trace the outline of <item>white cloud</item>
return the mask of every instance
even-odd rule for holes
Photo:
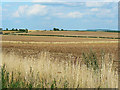
[[[79,6],[77,5],[81,6],[85,4],[82,2],[64,2],[65,5],[74,6]]]
[[[106,18],[110,17],[108,18],[114,18],[115,17],[115,13],[112,12],[111,9],[100,9],[98,13],[96,13],[96,16],[101,18],[102,17],[108,17]]]
[[[26,6],[19,6],[18,10],[13,14],[13,16],[18,17],[19,17],[25,13],[25,11],[28,7],[28,5],[24,5]]]
[[[47,13],[45,8],[47,7],[43,5],[35,4],[37,5],[34,5],[28,8],[28,13],[26,14],[31,15],[37,15],[35,14],[45,15]]]
[[[102,2],[87,2],[85,3],[86,7],[100,7],[104,5],[106,3]]]
[[[69,17],[76,18],[80,18],[84,15],[82,13],[78,12],[72,12],[68,13],[67,17],[68,16]]]
[[[83,17],[83,14],[77,11],[73,12],[65,13],[55,13],[52,15],[62,18],[79,18]]]
[[[95,17],[100,19],[103,18],[115,18],[115,17],[117,13],[117,11],[116,13],[113,9],[101,8],[91,8],[93,9],[89,9],[83,14],[94,18],[93,16],[95,16]]]
[[[26,15],[29,16],[33,15],[37,15],[37,14],[41,15],[41,16],[46,14],[47,13],[47,9],[45,5],[35,4],[31,6],[26,5],[22,6],[19,6],[18,10],[13,14],[14,17],[18,17]]]

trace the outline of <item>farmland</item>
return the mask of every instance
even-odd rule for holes
[[[119,60],[118,55],[118,39],[95,38],[90,38],[70,37],[66,37],[46,36],[42,36],[10,35],[3,35],[2,38],[2,55],[3,61],[2,59],[3,66],[2,70],[3,74],[3,88],[18,87],[26,87],[30,88],[34,87],[43,88],[117,88],[118,86],[118,62],[115,62]],[[84,36],[105,37],[111,37],[116,38],[118,37],[118,33],[103,32],[90,32],[68,31],[37,31],[35,32],[30,32],[26,34],[39,35],[63,35],[68,36],[66,35],[73,36]]]
[[[55,37],[49,36],[51,37],[45,36],[19,36],[15,35],[17,36],[13,35],[8,35],[10,36],[5,35],[3,37],[2,35],[2,40],[5,41],[19,41],[34,42],[77,42],[92,41],[105,41],[103,42],[108,41],[119,41],[116,39],[107,39],[93,38],[86,38],[88,39],[84,38],[78,38],[74,37],[76,38],[72,37],[74,38],[68,37]]]
[[[103,37],[118,37],[118,33],[108,32],[101,32],[103,31],[99,32],[101,31],[97,32],[85,31],[37,31],[35,32],[34,30],[26,34],[35,35],[59,35],[72,36],[90,36]],[[24,34],[23,32],[22,34]],[[34,32],[33,33],[33,31],[34,31]]]

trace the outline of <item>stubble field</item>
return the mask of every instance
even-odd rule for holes
[[[117,88],[118,86],[118,59],[119,61],[118,54],[118,40],[116,39],[109,39],[91,38],[87,38],[65,37],[55,37],[29,36],[3,35],[2,38],[2,55],[3,61],[2,59],[3,67],[3,88],[8,87],[26,87],[33,88],[31,87],[48,88]]]

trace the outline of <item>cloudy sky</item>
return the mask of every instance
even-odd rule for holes
[[[89,29],[99,29],[97,28],[104,29],[118,29],[118,2],[116,2],[118,0],[110,0],[111,2],[107,2],[109,0],[104,0],[105,2],[76,2],[72,2],[74,0],[72,0],[69,2],[56,2],[56,0],[45,0],[45,2],[39,2],[42,0],[32,0],[32,2],[7,2],[10,0],[5,0],[2,4],[2,9],[0,7],[0,11],[2,10],[2,27],[5,28],[27,28],[33,30],[49,30],[54,28],[54,27],[58,28],[74,30]],[[112,2],[112,1],[116,1],[114,2]],[[86,0],[88,1],[90,0]]]

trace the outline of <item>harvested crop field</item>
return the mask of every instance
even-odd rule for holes
[[[97,38],[84,38],[70,37],[59,37],[45,36],[25,36],[11,35],[3,35],[2,37],[2,41],[19,41],[34,42],[81,42],[86,41],[84,42],[95,41],[118,41],[118,39],[111,39]]]
[[[38,54],[42,51],[46,51],[52,53],[52,57],[53,56],[57,58],[65,58],[66,61],[66,59],[65,57],[69,55],[67,54],[72,54],[74,58],[75,57],[81,57],[82,53],[88,53],[91,51],[95,53],[99,59],[101,57],[101,53],[107,53],[114,55],[114,58],[116,62],[118,59],[118,39],[109,39],[91,38],[85,38],[67,37],[54,37],[36,36],[26,36],[8,35],[3,35],[2,38],[2,43],[3,51],[8,52],[14,51],[15,52],[21,54],[22,57]]]
[[[91,43],[85,44],[87,43],[77,44],[73,43],[75,44],[37,44],[31,43],[33,44],[25,43],[26,44],[22,43],[2,43],[3,51],[7,52],[8,53],[12,51],[13,51],[19,54],[24,57],[27,56],[38,54],[42,51],[45,51],[53,53],[59,57],[66,57],[66,55],[71,54],[75,57],[81,57],[82,53],[88,53],[88,55],[91,49],[93,53],[94,51],[99,59],[101,57],[101,53],[108,53],[114,55],[115,62],[117,59],[118,61],[118,43],[100,43],[102,44],[96,43]]]
[[[2,47],[3,69],[2,67],[3,73],[3,88],[10,88],[14,86],[16,88],[20,87],[24,88],[26,87],[31,88],[84,88],[117,88],[118,86],[118,59],[119,61],[118,54],[118,39],[114,39],[94,38],[87,38],[67,37],[63,37],[41,36],[29,36],[9,35],[3,35],[2,38]]]
[[[91,32],[91,31],[35,31],[33,30],[35,32],[32,32],[32,29],[31,32],[28,33],[27,34],[30,34],[30,35],[65,35],[65,36],[95,36],[95,37],[118,37],[118,33],[114,33],[114,32],[103,32],[101,31],[101,32],[99,31],[99,32]],[[24,34],[24,33],[21,33],[21,34]],[[26,33],[25,34],[26,34]]]

